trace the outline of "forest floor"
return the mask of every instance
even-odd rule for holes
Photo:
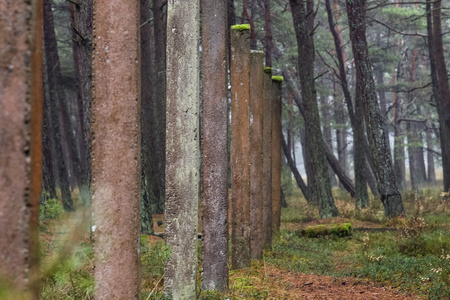
[[[280,233],[275,237],[271,251],[265,251],[263,260],[254,260],[249,268],[230,271],[229,291],[223,294],[200,291],[198,299],[226,299],[230,300],[245,299],[450,299],[450,236],[448,232],[450,225],[450,206],[448,200],[443,199],[437,189],[428,189],[416,194],[410,192],[403,195],[404,204],[409,219],[385,220],[380,201],[372,197],[369,208],[355,211],[353,199],[334,189],[335,198],[341,217],[319,221],[317,209],[306,204],[299,191],[295,190],[287,197],[288,208],[283,208]],[[41,225],[41,237],[44,273],[42,299],[93,299],[93,261],[92,246],[89,236],[89,223],[83,213],[65,213],[57,220],[43,221]],[[164,263],[171,253],[161,237],[144,235],[141,239],[142,271],[142,299],[168,299],[163,296],[164,274]],[[353,230],[351,236],[341,237],[330,235],[313,238],[303,235],[304,229],[310,226],[339,224],[351,222]],[[153,215],[155,232],[164,232],[164,215]],[[201,267],[201,258],[199,254],[199,271]]]

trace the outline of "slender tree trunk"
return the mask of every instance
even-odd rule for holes
[[[43,5],[43,15],[44,21],[43,25],[46,63],[46,70],[49,95],[52,114],[52,125],[55,130],[55,141],[57,158],[57,162],[62,200],[63,205],[66,211],[74,211],[74,206],[69,187],[69,175],[73,169],[67,166],[72,157],[70,151],[67,139],[67,130],[63,115],[64,106],[62,105],[65,100],[65,95],[61,81],[61,70],[53,19],[51,0],[44,0]]]
[[[282,144],[283,152],[287,161],[287,163],[295,179],[298,186],[301,190],[304,196],[309,204],[309,200],[308,189],[299,172],[291,156],[285,140],[283,134],[282,136]]]
[[[403,207],[400,193],[397,186],[393,170],[391,157],[385,136],[383,120],[378,103],[376,95],[376,91],[372,73],[371,64],[368,53],[368,49],[365,32],[365,10],[366,4],[365,0],[346,0],[351,42],[355,61],[356,75],[359,79],[357,88],[361,99],[365,115],[367,133],[371,152],[375,167],[378,187],[381,195],[381,200],[385,208],[385,213],[387,217],[393,217],[405,214]]]
[[[151,204],[152,196],[150,188],[152,186],[151,169],[155,165],[151,165],[153,153],[151,148],[152,140],[151,140],[154,128],[152,126],[152,106],[154,99],[154,84],[155,80],[154,76],[155,72],[154,55],[154,44],[153,23],[148,22],[151,19],[150,0],[140,0],[140,27],[141,63],[141,149],[141,207],[140,211],[141,223],[141,234],[154,234]]]
[[[329,104],[325,95],[320,95],[319,97],[321,104],[322,123],[323,123],[322,129],[323,133],[324,139],[328,147],[332,149],[333,148],[332,141],[331,122],[331,117]],[[335,175],[335,174],[331,166],[328,166],[328,172],[330,179],[331,184],[332,186],[336,186],[337,185],[337,181]]]
[[[272,57],[273,41],[272,34],[271,15],[270,4],[270,0],[264,0],[264,15],[265,23],[264,27],[265,33],[264,45],[265,55],[265,63],[266,67],[272,67]]]
[[[431,73],[435,68],[437,85],[439,92],[439,97],[436,97],[439,117],[442,158],[443,165],[444,189],[446,191],[450,190],[450,137],[449,133],[450,129],[450,90],[448,80],[448,76],[444,54],[442,33],[441,16],[442,12],[441,11],[442,0],[433,1],[432,18],[432,37],[429,35],[429,45],[434,61]]]
[[[155,79],[154,83],[155,89],[155,93],[152,102],[151,112],[149,116],[151,124],[151,128],[149,140],[151,143],[149,146],[152,154],[149,161],[150,171],[149,179],[147,177],[148,189],[152,213],[160,214],[164,212],[165,202],[165,186],[166,134],[166,78],[167,74],[166,67],[167,20],[167,1],[163,0],[153,0],[153,9],[155,45]]]
[[[298,47],[300,81],[302,88],[302,98],[305,109],[308,113],[305,116],[306,144],[307,156],[312,162],[308,165],[310,169],[308,176],[308,184],[312,203],[319,203],[319,214],[321,218],[336,217],[338,214],[331,191],[331,185],[325,160],[326,156],[325,151],[325,146],[320,129],[320,122],[316,94],[314,80],[314,57],[315,53],[312,32],[312,26],[314,13],[310,6],[302,0],[289,0],[291,6]]]
[[[252,50],[250,54],[250,145],[250,207],[251,229],[250,247],[252,259],[261,259],[263,255],[263,196],[262,192],[263,172],[263,151],[262,147],[263,113],[264,81],[264,52],[260,51]]]
[[[165,267],[164,289],[166,294],[170,295],[175,299],[196,299],[198,240],[198,208],[200,191],[199,180],[200,165],[199,130],[199,33],[200,3],[196,0],[188,1],[168,1],[167,20],[167,106],[166,175],[166,193],[167,197],[165,214],[166,220],[166,242],[172,250],[172,254]]]
[[[250,31],[251,43],[250,45],[251,49],[256,49],[257,45],[256,35],[255,31],[255,27],[252,15],[251,14],[251,10],[249,10],[249,8],[248,1],[252,1],[253,0],[243,0],[243,9],[242,13],[241,22],[243,25],[246,21],[249,25],[250,23]]]
[[[281,156],[282,147],[281,142],[282,138],[282,79],[275,76],[272,79],[272,149],[272,233],[278,233],[280,229],[281,217],[281,205],[280,207],[281,199],[280,200],[281,193],[281,170],[282,154]]]
[[[201,0],[201,8],[203,17],[202,42],[202,110],[201,129],[202,139],[201,143],[202,151],[201,171],[202,195],[201,203],[202,207],[202,230],[203,234],[202,243],[202,290],[212,290],[225,291],[228,286],[228,206],[228,192],[227,177],[228,165],[227,142],[228,115],[227,110],[228,99],[227,60],[228,33],[227,24],[227,3],[223,1]]]
[[[84,134],[79,136],[85,137],[81,142],[83,150],[80,151],[80,160],[83,165],[84,171],[83,175],[80,179],[79,186],[82,198],[86,205],[90,205],[91,199],[91,169],[92,157],[91,153],[92,141],[92,134],[91,127],[92,113],[91,109],[92,105],[92,33],[93,5],[92,0],[80,0],[76,6],[75,21],[73,25],[76,36],[75,51],[78,57],[76,62],[78,74],[77,74],[79,89],[78,106],[78,110],[80,114],[80,122],[82,122],[81,128]]]
[[[368,203],[368,195],[366,182],[370,179],[365,170],[369,170],[366,165],[366,160],[362,155],[366,156],[368,151],[368,147],[364,133],[364,119],[362,115],[363,111],[361,105],[356,113],[361,115],[355,116],[355,112],[353,107],[353,103],[348,85],[347,76],[345,69],[345,55],[342,43],[342,37],[339,28],[333,19],[333,14],[330,3],[330,0],[326,0],[326,6],[330,30],[333,36],[337,58],[339,65],[339,77],[345,100],[350,121],[353,131],[354,161],[355,186],[356,192],[356,207],[365,207]],[[346,170],[346,154],[344,150],[346,149],[345,128],[345,120],[341,101],[335,101],[335,118],[337,123],[341,124],[336,131],[338,150],[338,156],[342,167]],[[339,4],[335,1],[335,12]]]
[[[249,105],[250,97],[250,84],[249,80],[250,72],[250,28],[244,27],[246,25],[234,25],[231,30],[231,89],[232,98],[231,103],[231,165],[232,191],[231,202],[232,210],[231,214],[232,230],[231,240],[232,244],[232,268],[236,269],[250,266],[250,198],[249,200],[250,192],[249,173],[250,139],[249,135],[250,125]]]
[[[267,250],[271,247],[272,239],[272,101],[273,101],[271,92],[272,88],[272,72],[270,67],[264,69],[264,78],[263,87],[264,91],[263,98],[263,152],[263,174],[264,174],[262,186],[263,204],[263,220],[264,246]]]
[[[93,131],[92,197],[95,271],[95,299],[140,299],[140,293],[140,199],[141,179],[140,82],[139,15],[139,2],[121,0],[113,2],[99,0],[94,2],[94,27],[93,80],[92,132]],[[121,26],[116,26],[119,19]],[[114,27],[114,35],[110,34]]]
[[[88,175],[89,171],[88,158],[86,152],[87,149],[85,145],[86,141],[86,133],[84,117],[84,107],[83,103],[86,92],[83,86],[84,76],[89,76],[84,72],[81,57],[81,53],[82,49],[79,45],[83,42],[78,33],[80,31],[79,27],[85,26],[77,24],[77,5],[70,3],[71,23],[73,28],[72,33],[72,38],[73,42],[72,46],[74,63],[74,70],[77,87],[76,97],[77,115],[77,132],[76,137],[73,138],[73,144],[78,146],[76,153],[77,159],[74,167],[77,168],[78,182],[78,187],[82,201],[87,206],[90,202],[90,184],[88,181]]]
[[[435,172],[434,155],[432,151],[433,145],[433,143],[432,134],[430,130],[426,130],[426,135],[427,155],[427,178],[428,178],[427,182],[432,185],[436,185],[436,177]]]
[[[0,48],[3,49],[0,58],[0,80],[0,138],[3,147],[0,153],[0,210],[2,214],[0,221],[0,275],[6,285],[21,292],[28,291],[28,295],[15,295],[18,299],[27,296],[31,299],[39,299],[38,232],[39,198],[41,192],[42,174],[42,146],[41,142],[42,110],[42,28],[42,2],[36,1],[33,6],[27,1],[7,0],[0,3]]]

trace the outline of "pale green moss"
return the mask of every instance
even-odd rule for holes
[[[272,76],[272,80],[278,82],[282,82],[284,80],[283,76]]]
[[[268,74],[272,74],[272,68],[270,67],[265,67],[264,69],[264,73]]]
[[[231,25],[231,29],[237,31],[241,31],[250,30],[250,24],[237,24],[232,26]]]

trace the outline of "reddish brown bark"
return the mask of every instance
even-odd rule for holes
[[[264,27],[265,33],[264,45],[265,53],[265,63],[266,67],[272,67],[272,57],[273,41],[272,32],[271,17],[270,4],[270,0],[264,0],[264,15],[265,23]]]
[[[249,112],[250,92],[250,84],[249,80],[250,72],[250,31],[231,28],[231,96],[232,94],[231,105],[231,187],[232,209],[231,214],[232,232],[231,236],[232,248],[232,268],[236,269],[250,266],[250,191],[249,172],[250,140],[249,134],[250,128]]]
[[[282,127],[281,123],[282,119],[282,81],[278,80],[273,80],[272,87],[272,133],[272,232],[275,233],[279,232],[281,219],[281,198],[281,160],[282,144],[281,146]]]
[[[140,259],[139,254],[140,226],[139,219],[141,178],[140,159],[140,64],[139,41],[139,3],[125,0],[112,2],[104,0],[94,1],[94,26],[93,81],[92,125],[93,137],[92,192],[95,271],[95,299],[139,299],[140,291]]]
[[[263,151],[262,147],[263,129],[263,102],[264,92],[263,88],[264,70],[264,53],[261,51],[256,51],[252,50],[250,57],[250,149],[250,204],[251,226],[251,259],[261,259],[263,254],[263,196],[262,192],[263,168]]]
[[[202,128],[202,155],[201,168],[202,198],[201,202],[202,208],[202,289],[224,291],[228,285],[228,238],[227,225],[228,212],[227,208],[228,188],[227,181],[228,165],[227,142],[228,115],[227,108],[228,101],[227,76],[227,48],[228,44],[227,13],[227,3],[223,1],[201,0],[203,20],[202,39]]]

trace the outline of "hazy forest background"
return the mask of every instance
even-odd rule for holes
[[[248,263],[228,258],[228,229],[235,225],[233,207],[223,202],[225,249],[225,266],[204,263],[208,249],[201,241],[217,228],[203,228],[208,215],[201,202],[196,215],[194,248],[193,270],[194,286],[192,291],[201,299],[301,299],[306,295],[320,299],[350,299],[389,298],[450,299],[450,289],[450,97],[448,72],[450,32],[449,1],[363,0],[241,0],[212,1],[225,10],[226,40],[210,40],[226,48],[226,127],[226,192],[233,198],[233,158],[232,108],[231,35],[229,28],[236,24],[250,24],[249,37],[250,48],[263,50],[265,67],[271,67],[272,75],[283,76],[282,90],[281,189],[278,197],[281,210],[263,230],[271,227],[269,241],[261,241],[261,253],[230,250],[230,256],[248,255]],[[42,191],[39,197],[39,255],[31,255],[31,263],[40,259],[40,271],[30,269],[28,288],[16,283],[18,276],[8,277],[8,269],[1,264],[0,299],[48,299],[93,299],[100,286],[99,256],[94,254],[96,224],[91,219],[91,202],[96,216],[101,207],[91,201],[91,182],[104,174],[92,168],[92,138],[100,129],[93,126],[92,79],[92,53],[100,49],[93,40],[93,0],[43,0],[42,72],[43,90],[42,131]],[[166,207],[167,180],[166,165],[166,136],[171,106],[167,63],[170,53],[183,53],[182,47],[171,42],[167,0],[141,0],[139,5],[140,55],[140,147],[139,190],[132,188],[124,193],[139,193],[140,217],[139,262],[135,261],[140,299],[176,299],[191,299],[176,292],[178,273],[170,269],[178,254],[164,239],[173,240],[173,227],[166,231],[166,216],[177,213],[173,203]],[[206,26],[221,28],[222,24],[206,23],[205,15],[212,11],[202,7],[199,34],[200,74],[206,73],[209,61],[202,56],[206,48]],[[9,221],[1,219],[11,199],[0,191],[0,235],[7,235]],[[6,40],[0,37],[0,68],[11,72],[7,54]],[[6,11],[14,7],[0,3],[0,26],[8,24]],[[200,76],[200,119],[205,101],[204,78]],[[0,188],[7,190],[9,174],[0,171]],[[7,170],[8,156],[0,154],[0,169]],[[0,250],[0,262],[11,260],[7,251]],[[0,127],[6,119],[0,98]],[[226,275],[220,280],[208,274],[208,270]],[[4,89],[7,75],[0,75],[0,88]],[[191,182],[205,180],[199,174]],[[122,283],[108,287],[114,292]],[[232,250],[241,246],[230,241]],[[0,247],[8,243],[6,237]]]

